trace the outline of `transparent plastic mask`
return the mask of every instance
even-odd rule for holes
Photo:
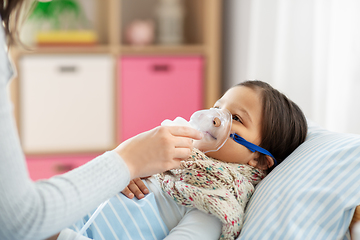
[[[194,140],[194,147],[206,153],[207,152],[216,151],[220,149],[224,144],[229,137],[232,123],[232,116],[228,110],[222,109],[210,108],[212,109],[201,110],[193,113],[191,117],[189,122],[182,118],[178,117],[172,121],[167,119],[163,121],[161,125],[166,126],[186,126],[194,128],[203,133],[203,138],[200,140]]]
[[[201,140],[194,140],[194,147],[206,153],[207,152],[216,151],[220,149],[224,144],[228,138],[229,138],[232,124],[232,118],[231,114],[228,110],[224,109],[210,108],[211,109],[202,110],[195,112],[191,117],[189,122],[192,127],[202,132],[204,136]]]

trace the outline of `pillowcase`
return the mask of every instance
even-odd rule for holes
[[[244,226],[238,239],[302,239],[350,239],[348,229],[356,206],[360,204],[360,135],[331,132],[309,122],[308,134],[304,143],[298,147],[295,151],[270,173],[258,186],[246,209]]]

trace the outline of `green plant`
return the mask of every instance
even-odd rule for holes
[[[36,6],[34,6],[33,11],[30,15],[29,19],[39,21],[49,21],[54,29],[59,29],[61,25],[61,21],[63,20],[64,16],[71,16],[75,17],[75,20],[80,18],[81,12],[81,8],[76,0],[53,0],[49,2],[35,2]]]

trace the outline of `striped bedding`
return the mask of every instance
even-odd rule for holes
[[[353,215],[355,207],[360,204],[360,135],[329,132],[310,122],[308,135],[306,141],[299,147],[280,165],[273,170],[258,186],[246,209],[245,224],[238,239],[302,239],[349,239],[348,227]]]
[[[153,193],[149,193],[143,199],[139,200],[135,198],[133,199],[129,199],[119,192],[115,197],[111,198],[107,205],[103,209],[90,226],[84,235],[85,236],[91,239],[112,240],[122,239],[131,240],[153,240],[165,238],[169,232],[159,213]],[[69,228],[75,231],[78,233],[93,213],[89,213],[89,214]]]

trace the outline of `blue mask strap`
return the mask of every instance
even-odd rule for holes
[[[236,142],[244,146],[250,150],[252,152],[259,152],[263,154],[267,155],[273,158],[274,162],[274,166],[278,165],[277,164],[277,162],[273,155],[268,151],[252,143],[247,141],[243,138],[237,134],[235,132],[234,134],[230,134],[230,138],[231,138]]]

